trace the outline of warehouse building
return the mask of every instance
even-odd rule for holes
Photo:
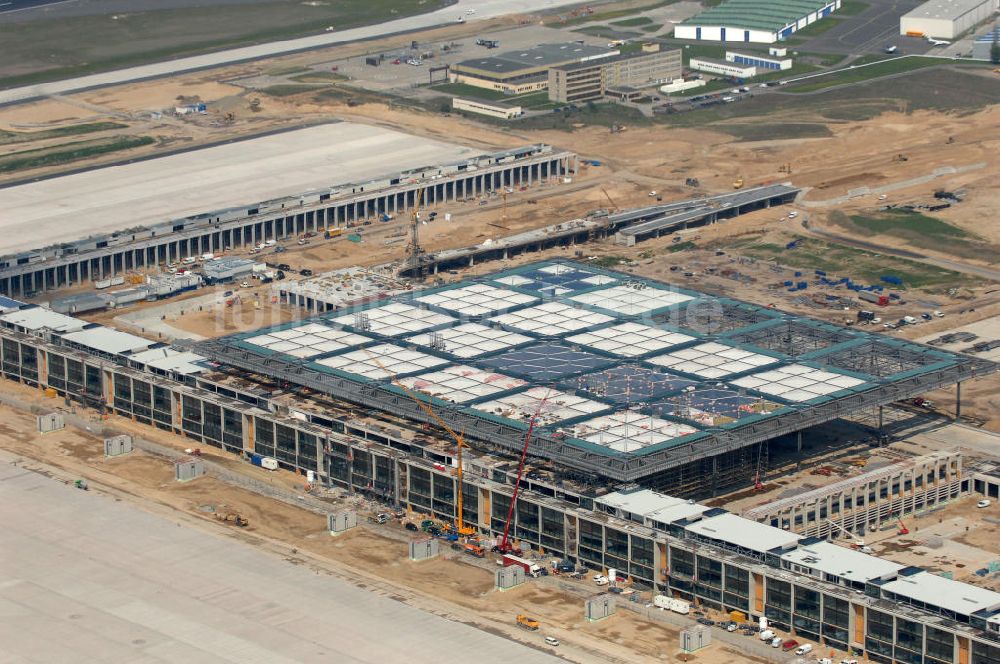
[[[611,57],[621,53],[615,49],[572,42],[560,44],[543,44],[527,50],[506,52],[495,56],[462,61],[449,68],[449,80],[453,83],[461,83],[514,95],[529,93],[545,89],[549,84],[548,68]]]
[[[253,273],[255,265],[254,261],[233,256],[226,256],[205,262],[202,270],[205,280],[209,285],[217,283],[225,283],[240,279]]]
[[[976,59],[987,60],[991,60],[991,50],[994,43],[1000,43],[1000,27],[995,27],[988,32],[979,36],[974,40],[973,45],[972,57]]]
[[[997,0],[930,0],[900,17],[900,34],[903,35],[944,39],[954,39],[989,18],[996,10]]]
[[[504,104],[497,102],[492,102],[454,97],[452,100],[452,107],[454,111],[469,112],[496,118],[509,120],[523,115],[523,110],[521,106]]]
[[[658,45],[651,45],[643,52],[549,68],[548,76],[549,99],[561,103],[574,103],[598,100],[610,96],[621,99],[623,92],[627,97],[632,93],[641,95],[641,88],[660,84],[680,78],[682,70],[681,50],[677,49],[660,50]],[[616,91],[617,95],[609,95],[609,91]]]
[[[771,56],[762,56],[758,54],[746,54],[727,51],[725,55],[725,60],[736,64],[755,67],[760,72],[788,70],[792,68],[794,61],[790,58],[779,58]]]
[[[796,31],[828,16],[841,7],[841,0],[725,0],[720,4],[684,21],[674,28],[674,37],[680,39],[728,42],[759,43],[771,43],[786,39]]]
[[[700,57],[696,58],[691,58],[688,65],[690,69],[720,76],[742,79],[748,79],[757,75],[757,67],[750,65],[740,64],[726,60],[722,60],[711,58]]]

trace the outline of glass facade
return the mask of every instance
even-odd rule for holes
[[[774,579],[766,579],[766,593],[765,616],[780,629],[789,630],[791,623],[792,588],[790,583]]]
[[[867,628],[866,649],[870,654],[881,655],[891,659],[893,652],[894,620],[892,615],[870,609],[867,612]]]
[[[591,563],[600,567],[603,566],[603,552],[604,548],[603,531],[603,525],[582,519],[579,522],[579,556],[582,561]]]
[[[794,608],[793,625],[797,634],[816,640],[819,638],[821,613],[820,606],[820,595],[817,591],[801,586],[796,585],[794,591]]]

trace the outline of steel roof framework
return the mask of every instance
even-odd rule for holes
[[[808,319],[780,319],[782,314],[730,299],[715,303],[725,312],[704,328],[711,334],[733,326],[740,331],[716,338],[781,352],[806,362],[813,358],[833,368],[868,375],[866,384],[822,399],[819,403],[791,404],[772,413],[751,416],[634,452],[615,452],[580,440],[568,439],[558,430],[535,430],[529,450],[536,457],[549,459],[571,470],[624,482],[632,482],[711,457],[737,451],[777,437],[925,393],[938,388],[997,371],[997,364],[892,339],[878,339]],[[404,393],[386,382],[369,381],[313,365],[304,360],[247,347],[238,336],[199,343],[198,352],[212,359],[252,373],[262,374],[400,417],[433,425],[432,419]],[[523,447],[525,424],[428,397],[443,420],[470,438],[495,449],[517,453]],[[486,275],[481,281],[495,279],[498,275]]]

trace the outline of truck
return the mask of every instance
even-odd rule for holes
[[[571,573],[575,572],[575,565],[571,562],[566,560],[562,560],[554,564],[554,569],[559,573]]]
[[[540,574],[540,566],[526,559],[510,554],[504,554],[501,561],[504,567],[514,566],[518,566],[524,569],[525,573],[533,577],[538,577]]]
[[[767,630],[762,631],[759,635],[760,640],[764,642],[768,642],[772,641],[775,637],[775,633],[769,629],[765,629]]]
[[[274,471],[278,469],[278,462],[275,458],[269,457],[262,457],[261,461],[260,466],[265,469]]]
[[[527,630],[536,631],[539,629],[540,625],[538,621],[523,614],[517,614],[516,619],[517,625],[522,628]]]
[[[483,547],[472,543],[469,543],[464,546],[464,553],[472,556],[478,558],[485,558],[485,551]]]
[[[690,603],[685,600],[661,595],[657,595],[653,599],[654,606],[681,614],[686,615],[690,613]]]
[[[890,299],[887,295],[885,295],[871,291],[859,291],[858,296],[861,300],[873,303],[879,306],[888,306]]]

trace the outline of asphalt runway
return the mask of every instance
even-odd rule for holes
[[[366,590],[338,577],[313,571],[309,564],[296,564],[229,536],[183,524],[94,491],[85,492],[14,464],[12,455],[0,451],[0,520],[5,525],[0,547],[3,575],[0,591],[0,662],[101,662],[107,664],[225,663],[238,664],[370,664],[375,662],[419,664],[485,663],[554,664],[563,660],[520,643],[410,606],[379,586]]]
[[[28,22],[42,19],[47,20],[98,15],[109,15],[117,13],[180,9],[191,7],[244,5],[268,3],[275,0],[211,0],[207,3],[203,0],[0,0],[0,24]]]
[[[887,45],[897,45],[901,53],[912,54],[922,54],[931,48],[923,39],[899,36],[899,20],[902,15],[921,4],[923,0],[873,0],[865,11],[855,16],[840,19],[838,25],[810,40],[801,46],[801,50],[806,52],[841,53],[856,55],[874,53],[880,53]]]

